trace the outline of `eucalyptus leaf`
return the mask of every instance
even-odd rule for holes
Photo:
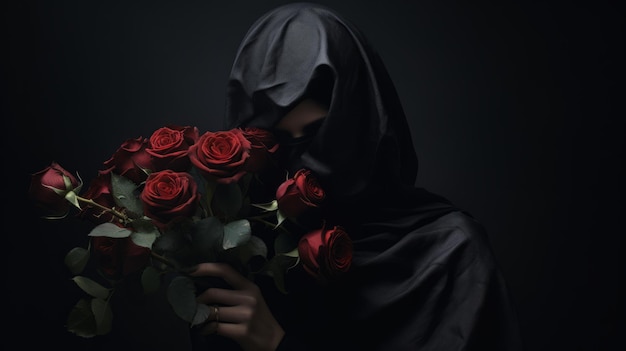
[[[251,236],[251,229],[250,222],[246,219],[239,220],[233,221],[224,226],[224,235],[222,247],[226,250],[238,246],[249,241]]]
[[[158,233],[149,233],[133,232],[130,236],[132,241],[137,245],[143,247],[148,248],[150,249],[155,241],[157,237]]]
[[[149,217],[143,216],[143,217],[135,219],[132,221],[132,225],[136,232],[152,233],[153,232],[159,233],[159,232],[158,228],[154,225],[154,223]]]
[[[99,298],[104,299],[108,298],[110,290],[106,288],[100,284],[89,278],[84,276],[76,276],[71,279],[81,288],[81,289],[91,296]]]
[[[69,251],[66,255],[64,259],[65,264],[74,275],[81,273],[87,265],[90,256],[88,250],[82,247],[75,247]]]
[[[123,176],[111,172],[111,190],[115,202],[119,207],[123,207],[132,212],[138,214],[143,214],[143,204],[139,196],[138,186],[131,180]]]
[[[253,265],[247,267],[253,271],[260,270],[267,260],[268,249],[263,240],[255,236],[251,236],[249,241],[241,245],[224,251],[220,258],[220,259],[237,267],[251,264]],[[251,260],[256,257],[263,260],[257,260],[255,265]]]
[[[100,236],[104,236],[114,238],[122,238],[127,237],[131,235],[132,231],[128,229],[120,227],[114,224],[109,222],[104,223],[100,224],[92,229],[88,235],[93,237]]]
[[[198,256],[204,260],[209,261],[214,261],[219,253],[224,249],[222,247],[225,235],[225,226],[217,217],[208,217],[196,222],[194,230],[191,236],[191,245]]]
[[[147,294],[152,293],[157,291],[161,283],[159,271],[155,268],[151,266],[147,266],[143,271],[141,277],[141,281],[144,293]]]
[[[219,184],[216,186],[212,201],[213,208],[221,213],[228,218],[235,218],[243,204],[243,198],[239,184],[235,182],[228,184]]]
[[[196,313],[198,302],[197,304],[195,293],[195,286],[193,280],[187,277],[179,276],[172,279],[167,289],[167,298],[172,307],[177,315],[189,323],[193,323]]]
[[[179,251],[185,246],[186,242],[185,238],[180,235],[174,235],[166,234],[158,237],[155,241],[152,246],[152,250],[158,253],[170,253]]]
[[[97,327],[94,315],[91,306],[91,302],[86,299],[80,299],[74,306],[68,315],[66,324],[67,326],[67,330],[81,337],[88,338],[93,337],[97,335]]]
[[[255,256],[261,256],[265,258],[267,257],[268,253],[268,249],[264,241],[260,238],[256,236],[251,236],[250,241],[246,244],[246,248],[250,256],[250,257]]]
[[[98,298],[94,298],[91,302],[91,309],[93,313],[96,324],[96,335],[104,335],[109,333],[112,329],[112,323],[113,315],[112,310],[108,301]]]
[[[197,304],[196,312],[193,319],[191,323],[191,326],[193,326],[201,324],[205,322],[208,318],[212,312],[210,307],[208,305],[204,304]]]

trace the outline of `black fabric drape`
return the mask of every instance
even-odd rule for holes
[[[357,28],[328,8],[306,2],[282,6],[269,12],[252,25],[239,47],[228,85],[226,110],[228,127],[253,126],[272,129],[286,112],[304,98],[312,98],[328,107],[328,113],[296,158],[288,161],[313,170],[327,190],[330,205],[323,214],[329,221],[343,225],[354,239],[354,256],[352,270],[341,280],[326,286],[317,285],[302,271],[293,271],[287,276],[291,294],[285,296],[273,290],[272,284],[260,282],[271,309],[286,331],[286,336],[280,346],[282,350],[522,350],[522,345],[514,309],[508,295],[506,284],[498,269],[484,229],[475,219],[440,196],[414,186],[418,168],[418,162],[405,116],[393,84],[377,54]]]

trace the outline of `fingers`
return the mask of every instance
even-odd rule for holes
[[[246,326],[243,324],[239,324],[216,322],[212,321],[204,325],[200,331],[201,334],[207,336],[207,335],[218,334],[236,340],[241,337],[245,336],[246,330]]]
[[[209,288],[197,296],[196,301],[207,305],[217,304],[222,305],[255,305],[255,300],[253,296],[245,291],[216,288]]]
[[[220,318],[219,323],[241,323],[249,321],[252,315],[252,310],[245,306],[226,306],[224,307],[220,307]]]
[[[215,288],[211,288],[206,290],[197,297],[197,302],[211,306],[215,305],[219,305],[219,322],[236,323],[245,322],[251,318],[254,310],[256,308],[257,300],[252,296],[241,291]],[[213,316],[208,317],[213,319]]]
[[[238,340],[246,336],[247,331],[248,327],[244,324],[220,323],[216,327],[216,333],[223,336],[236,340]]]
[[[241,335],[237,333],[243,332],[246,330],[234,326],[241,325],[245,325],[250,319],[253,313],[252,307],[244,306],[224,306],[220,307],[216,306],[210,306],[215,309],[212,310],[208,320],[201,327],[200,331],[203,335],[207,335],[217,333],[226,336],[232,336]]]
[[[206,336],[214,334],[216,335],[219,324],[220,323],[213,321],[203,324],[200,330],[200,334]]]
[[[196,270],[190,273],[191,276],[209,276],[218,277],[223,279],[231,286],[236,289],[244,289],[249,288],[252,284],[248,279],[243,276],[229,265],[222,263],[201,263],[196,266]]]

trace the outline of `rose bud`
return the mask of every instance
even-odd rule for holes
[[[289,218],[298,216],[305,212],[310,208],[318,207],[325,198],[325,192],[320,186],[317,180],[310,170],[302,169],[295,173],[293,177],[283,182],[277,189],[276,194],[276,198],[279,210],[284,216]]]
[[[190,174],[185,172],[176,172],[169,170],[165,170],[152,173],[148,176],[140,197],[143,202],[144,214],[153,220],[157,226],[163,227],[174,219],[181,217],[190,217],[195,214],[198,206],[199,195],[197,184]]]
[[[52,161],[51,165],[36,173],[32,174],[30,187],[28,192],[31,199],[33,199],[37,207],[41,209],[46,217],[53,218],[60,218],[65,217],[69,212],[71,204],[80,209],[76,196],[80,191],[82,186],[82,182],[71,174],[57,163]]]
[[[268,162],[270,155],[275,153],[279,146],[273,134],[267,130],[253,127],[249,127],[242,129],[243,135],[249,140],[251,144],[250,157],[247,162],[247,169],[252,172],[257,172],[264,169]]]
[[[146,180],[148,174],[147,170],[153,170],[154,168],[151,160],[152,156],[146,152],[148,141],[144,137],[139,137],[135,139],[126,139],[121,145],[111,157],[111,158],[104,162],[105,168],[117,174],[127,178],[138,184]]]
[[[189,156],[192,163],[202,173],[206,176],[215,178],[218,183],[229,184],[238,181],[246,172],[246,162],[250,155],[251,144],[240,129],[232,129],[227,131],[209,132],[205,132],[194,145],[190,147]]]
[[[311,275],[321,282],[327,282],[348,271],[351,265],[352,259],[352,242],[349,236],[341,227],[336,226],[331,229],[322,228],[308,233],[301,238],[298,245],[298,253],[304,269]]]
[[[107,208],[114,208],[116,205],[112,192],[111,183],[111,169],[102,171],[98,171],[98,175],[90,182],[88,187],[81,197],[89,199]],[[96,223],[113,222],[119,218],[109,212],[97,207],[88,204],[87,206],[83,206],[79,214],[80,218],[86,218]]]
[[[149,139],[149,145],[145,151],[153,157],[154,171],[168,169],[176,171],[187,171],[191,164],[188,155],[189,147],[197,141],[199,137],[199,132],[196,127],[186,126],[180,126],[170,125],[156,130]]]

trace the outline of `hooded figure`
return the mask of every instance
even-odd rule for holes
[[[291,172],[305,167],[315,173],[328,196],[324,217],[330,222],[343,225],[353,241],[353,259],[350,271],[337,281],[322,286],[314,282],[298,267],[286,277],[290,292],[287,297],[272,290],[270,285],[260,285],[270,310],[285,331],[279,350],[522,350],[515,313],[504,281],[495,262],[483,227],[468,214],[441,197],[415,186],[418,162],[403,109],[391,80],[379,57],[356,27],[328,8],[313,4],[295,3],[275,8],[255,22],[244,37],[236,56],[228,84],[226,110],[228,127],[258,127],[275,131],[280,143],[282,165]],[[300,135],[294,136],[277,129],[286,114],[304,101],[313,101],[325,111],[325,115],[307,124]]]

